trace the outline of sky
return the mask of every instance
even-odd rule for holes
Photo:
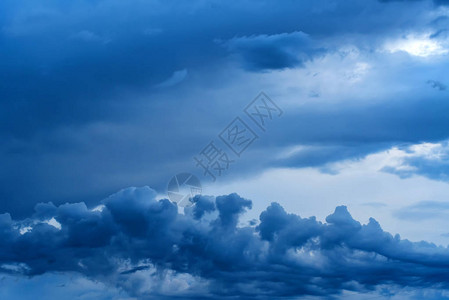
[[[235,299],[449,299],[449,72],[449,0],[276,0],[211,1],[99,0],[62,1],[3,0],[0,4],[0,299]],[[191,199],[191,207],[175,203],[168,190],[177,174],[190,174],[200,182],[201,192]]]

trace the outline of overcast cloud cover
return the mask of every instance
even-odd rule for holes
[[[206,1],[98,0],[62,1],[2,0],[0,6],[0,299],[143,299],[186,298],[391,299],[449,299],[448,283],[449,255],[449,96],[449,0],[424,0]],[[259,138],[213,183],[192,159],[222,131],[263,90],[284,112],[263,130],[253,128]],[[203,192],[195,206],[184,211],[166,199],[167,181],[178,172],[196,173],[203,185]]]

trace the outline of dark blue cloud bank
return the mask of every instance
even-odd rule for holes
[[[309,60],[320,53],[320,49],[313,45],[308,36],[301,32],[294,32],[288,34],[284,33],[270,36],[264,35],[234,38],[228,41],[226,44],[230,51],[239,55],[245,67],[252,71],[261,70],[280,69],[304,66],[304,61]],[[298,56],[298,50],[302,54]]]
[[[445,1],[379,1],[375,0],[321,1],[247,1],[237,4],[220,1],[85,1],[5,1],[0,3],[0,196],[0,211],[26,217],[37,202],[52,201],[56,204],[83,201],[89,204],[123,187],[149,184],[161,190],[172,175],[182,170],[197,172],[190,159],[211,139],[260,91],[264,90],[278,102],[287,103],[311,100],[296,107],[287,107],[284,117],[254,148],[253,159],[234,167],[235,174],[242,175],[259,172],[262,168],[276,166],[321,166],[332,161],[359,157],[402,143],[436,142],[448,138],[447,65],[443,59],[420,60],[404,51],[392,54],[382,48],[385,43],[412,34],[425,32],[434,43],[444,43],[447,36],[448,18],[445,14]],[[343,87],[318,66],[310,65],[316,61],[335,71],[348,67],[344,62],[355,53],[360,53],[359,60],[371,64],[380,75],[368,79],[360,86]],[[308,70],[305,79],[324,83],[320,89],[303,85],[304,93],[290,86],[280,92],[275,89],[286,81],[281,77],[267,84],[259,78],[290,70]],[[317,150],[285,161],[277,161],[265,153],[303,143]],[[341,95],[346,100],[334,104],[333,94],[320,90],[334,84],[340,85],[343,92],[358,87],[357,93]],[[356,80],[358,75],[343,72],[346,81]]]
[[[302,296],[321,297],[337,297],[345,292],[368,293],[381,287],[380,294],[393,296],[396,290],[410,288],[437,288],[441,290],[449,288],[449,249],[426,242],[411,242],[383,231],[378,222],[371,218],[366,225],[353,219],[345,206],[340,206],[322,222],[286,212],[280,204],[274,202],[262,212],[258,221],[247,225],[239,223],[242,214],[252,207],[252,202],[234,194],[218,197],[196,196],[196,205],[179,215],[176,205],[165,199],[157,201],[155,191],[147,187],[125,189],[105,199],[101,208],[88,209],[83,202],[56,206],[50,203],[37,205],[32,217],[21,220],[12,220],[9,214],[0,215],[0,260],[2,273],[17,276],[37,276],[54,272],[77,273],[121,290],[138,299],[173,297],[200,299],[205,298],[289,298]],[[157,283],[175,279],[175,288],[166,291]]]

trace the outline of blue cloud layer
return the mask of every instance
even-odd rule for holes
[[[414,32],[429,31],[433,40],[444,39],[448,20],[432,1],[385,3],[376,0],[362,1],[337,1],[331,5],[326,1],[252,1],[236,4],[218,1],[182,3],[178,1],[80,1],[75,3],[50,1],[45,2],[4,0],[0,5],[0,80],[0,200],[0,210],[24,217],[38,201],[95,203],[97,199],[125,186],[150,184],[161,190],[173,174],[180,171],[193,171],[191,159],[253,97],[263,89],[271,96],[269,85],[258,83],[256,75],[301,68],[325,55],[350,56],[350,52],[339,52],[340,47],[355,47],[365,55],[363,59],[373,63],[386,79],[377,86],[370,86],[360,94],[348,96],[348,102],[328,106],[318,101],[326,97],[320,92],[309,92],[316,97],[298,109],[288,109],[279,125],[258,144],[252,159],[233,169],[238,176],[272,166],[321,166],[330,161],[362,156],[398,143],[413,143],[446,139],[447,135],[446,65],[413,60],[397,54],[391,61],[403,61],[397,66],[387,61],[378,64],[379,48],[385,40]],[[278,149],[298,144],[316,146],[316,151],[284,161],[275,161],[265,155],[274,146]],[[364,103],[359,98],[365,95],[376,95],[379,90],[388,91],[377,104]],[[248,82],[247,94],[231,88],[235,81]],[[404,84],[408,93],[397,95],[395,88]],[[294,89],[286,98],[303,101]]]
[[[125,189],[105,199],[103,209],[89,210],[82,202],[57,206],[50,203],[37,205],[33,217],[14,221],[7,213],[0,216],[0,254],[1,272],[31,276],[52,272],[75,272],[92,279],[119,286],[135,297],[163,297],[160,291],[138,292],[142,284],[126,285],[127,278],[153,267],[155,278],[185,273],[194,278],[187,288],[175,296],[185,297],[224,298],[234,296],[250,298],[285,297],[308,295],[322,296],[337,295],[345,291],[367,292],[381,285],[396,287],[448,288],[449,249],[425,242],[411,242],[385,232],[373,218],[366,224],[362,224],[352,218],[345,206],[339,206],[326,219],[326,223],[288,213],[277,203],[273,203],[262,212],[257,225],[239,225],[239,217],[252,206],[251,202],[234,194],[218,197],[196,196],[196,205],[179,215],[177,207],[168,200],[155,200],[155,192],[148,187]],[[61,225],[59,230],[57,226],[43,222],[53,218]],[[208,282],[200,289],[194,285],[202,280]]]

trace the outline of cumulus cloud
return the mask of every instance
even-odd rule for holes
[[[383,231],[378,222],[371,218],[366,225],[354,220],[345,206],[340,206],[322,222],[286,212],[280,204],[274,202],[262,212],[256,225],[239,226],[239,217],[252,206],[251,201],[234,194],[218,197],[196,196],[197,205],[185,210],[184,214],[179,213],[176,205],[165,199],[157,201],[155,191],[147,187],[125,189],[105,199],[103,209],[88,209],[84,203],[68,204],[57,206],[50,203],[37,205],[33,217],[15,221],[7,214],[0,215],[0,255],[1,273],[31,276],[56,272],[76,272],[88,278],[119,287],[133,297],[144,298],[171,296],[217,298],[236,296],[255,298],[340,294],[346,291],[368,292],[378,286],[405,287],[448,288],[449,249],[425,242],[411,242]],[[45,221],[54,219],[62,226],[58,229]],[[31,226],[30,230],[20,233],[21,226]]]
[[[449,154],[449,141],[445,140],[438,143],[423,143],[409,146],[394,150],[396,158],[383,168],[384,171],[399,175],[404,178],[412,176],[416,174],[424,176],[436,180],[449,181],[449,164],[448,160]]]

